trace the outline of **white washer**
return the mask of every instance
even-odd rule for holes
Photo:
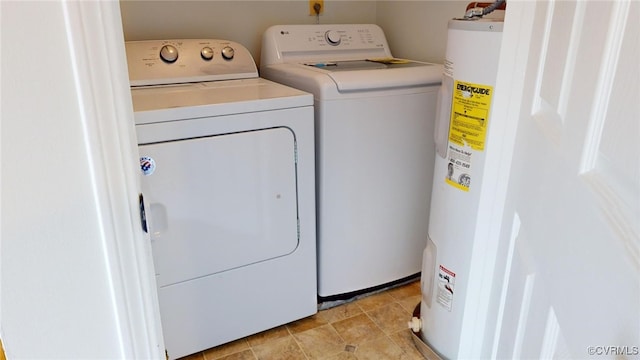
[[[318,220],[318,289],[320,298],[328,300],[348,297],[421,273],[421,252],[426,245],[435,152],[433,134],[437,93],[441,82],[442,66],[393,58],[381,27],[369,24],[349,25],[279,25],[268,28],[263,37],[261,60],[261,76],[314,94],[316,129],[316,159]]]
[[[169,358],[177,358],[314,314],[317,310],[316,285],[316,269],[313,108],[311,95],[258,77],[255,62],[245,47],[230,41],[203,39],[127,42],[126,46],[142,172],[142,184],[157,280],[159,302],[166,348]]]

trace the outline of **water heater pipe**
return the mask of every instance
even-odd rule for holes
[[[506,6],[506,0],[498,0],[493,3],[470,3],[467,7],[467,11],[464,17],[466,18],[481,17],[490,13],[499,8],[504,10]]]

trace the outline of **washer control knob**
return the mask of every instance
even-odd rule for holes
[[[325,34],[325,38],[328,43],[333,46],[335,46],[339,45],[341,41],[341,37],[339,33],[335,31],[331,30],[328,30]]]
[[[201,51],[201,57],[205,60],[210,60],[213,58],[214,54],[214,53],[211,47],[204,47]]]
[[[165,45],[161,48],[160,53],[160,58],[164,61],[168,63],[172,63],[176,61],[178,58],[178,51],[175,46],[169,45]]]
[[[227,60],[229,60],[233,59],[234,55],[234,50],[233,48],[229,46],[225,46],[222,50],[221,53],[223,58]]]

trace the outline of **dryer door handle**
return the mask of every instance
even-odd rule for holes
[[[145,233],[148,233],[148,228],[147,224],[145,207],[144,202],[144,197],[142,193],[140,193],[139,196],[139,210],[142,228]]]

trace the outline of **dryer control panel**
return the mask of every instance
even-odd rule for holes
[[[392,56],[383,31],[379,26],[372,24],[327,24],[325,25],[276,25],[267,29],[264,34],[261,61],[261,65],[269,65],[277,63],[284,63],[323,60],[357,60],[371,58],[384,58]]]
[[[232,41],[212,39],[180,39],[176,40],[161,40],[133,41],[125,42],[129,72],[130,86],[156,85],[195,82],[252,78],[258,77],[257,69],[253,58],[248,50],[240,44]]]

